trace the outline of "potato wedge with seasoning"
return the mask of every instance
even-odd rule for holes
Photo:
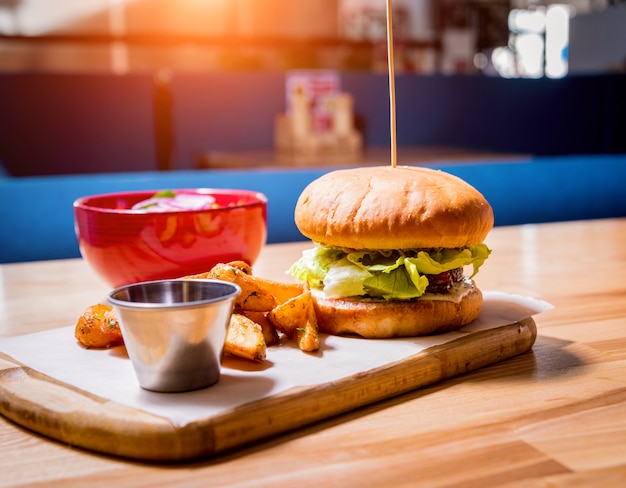
[[[278,331],[290,338],[295,338],[296,329],[304,324],[307,319],[308,313],[308,303],[304,295],[299,295],[272,309],[267,315],[268,320],[274,325]]]
[[[111,306],[104,304],[97,304],[88,307],[79,318],[75,327],[75,337],[80,344],[88,348],[108,348],[123,344],[123,339],[118,320]]]
[[[233,261],[226,263],[227,266],[231,266],[236,268],[248,275],[252,275],[252,268],[249,264],[244,261]]]
[[[298,345],[299,349],[305,352],[313,352],[319,350],[320,344],[319,328],[317,322],[317,318],[315,314],[315,310],[311,301],[308,310],[307,319],[303,327],[298,327],[296,330],[296,336],[295,340]]]
[[[311,352],[319,349],[319,330],[311,296],[310,290],[306,289],[303,293],[286,301],[267,313],[268,320],[273,324],[276,329],[284,334],[289,338],[295,340],[301,350]]]
[[[224,347],[224,352],[239,357],[255,361],[263,361],[266,357],[266,353],[267,347],[261,326],[247,317],[237,313],[233,313],[227,331]]]
[[[243,310],[243,311],[238,312],[260,325],[265,339],[266,345],[269,346],[275,345],[279,343],[280,339],[279,335],[275,328],[269,320],[265,312],[259,312],[247,311]]]
[[[292,298],[296,297],[304,292],[304,283],[286,283],[267,279],[259,277],[254,277],[255,282],[274,296],[279,304],[281,304]]]
[[[186,277],[189,278],[202,278],[217,279],[237,284],[242,289],[242,293],[236,298],[234,305],[236,310],[241,310],[267,312],[276,306],[277,302],[276,298],[262,286],[258,282],[254,276],[248,274],[237,267],[226,264],[218,264],[207,273]]]
[[[266,279],[253,275],[251,266],[242,261],[233,261],[225,264],[218,264],[208,271],[201,273],[182,277],[182,279],[216,279],[237,284],[242,288],[242,293],[235,302],[233,315],[228,326],[224,347],[225,353],[254,361],[261,361],[266,358],[267,347],[278,344],[281,339],[281,334],[290,340],[294,340],[302,351],[314,351],[320,348],[319,332],[311,295],[308,286],[298,283],[287,283]],[[92,317],[93,313],[83,315],[77,326],[75,334],[80,343],[88,347],[109,347],[123,343],[120,331],[118,337],[113,333],[106,335],[104,329],[85,328],[87,317]],[[108,318],[117,321],[111,309]]]

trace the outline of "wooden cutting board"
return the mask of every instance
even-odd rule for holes
[[[179,427],[167,419],[99,397],[24,366],[5,354],[0,353],[0,413],[23,427],[67,444],[112,455],[147,461],[170,461],[189,460],[225,452],[362,406],[451,378],[526,352],[534,345],[537,332],[533,319],[529,318],[512,324],[471,333],[441,345],[431,347],[405,359],[327,383],[294,388],[282,393],[243,404],[226,412]]]

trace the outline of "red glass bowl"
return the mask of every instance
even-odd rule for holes
[[[81,254],[94,270],[113,288],[138,282],[176,278],[208,271],[216,264],[237,260],[241,260],[253,265],[267,239],[267,197],[261,193],[252,191],[227,189],[179,189],[174,192],[207,194],[215,197],[217,207],[205,210],[186,210],[148,213],[131,209],[133,205],[154,195],[158,190],[103,194],[83,197],[74,202],[75,229]]]

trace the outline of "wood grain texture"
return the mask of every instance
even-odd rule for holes
[[[440,382],[388,398],[207,459],[176,464],[138,463],[76,449],[33,433],[0,417],[0,486],[237,486],[426,486],[469,487],[624,486],[626,482],[626,326],[626,218],[494,228],[486,241],[494,251],[476,279],[481,289],[536,296],[552,303],[556,308],[535,318],[538,334],[531,352]],[[94,300],[99,300],[106,291],[80,259],[0,266],[0,335],[9,336],[68,325]],[[286,279],[285,270],[309,244],[301,243],[267,246],[254,272],[269,278]]]
[[[68,444],[112,455],[151,461],[176,461],[193,459],[234,449],[344,412],[483,367],[528,351],[536,339],[536,323],[530,318],[521,322],[489,330],[473,333],[442,345],[429,348],[409,358],[332,382],[298,388],[243,405],[220,415],[210,416],[178,428],[166,419],[95,396],[33,370],[0,353],[0,414],[33,431]]]

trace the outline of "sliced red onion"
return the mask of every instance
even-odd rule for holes
[[[190,193],[181,193],[171,197],[152,197],[137,203],[131,209],[149,212],[184,211],[203,210],[213,208],[216,200],[213,196],[209,195]]]

